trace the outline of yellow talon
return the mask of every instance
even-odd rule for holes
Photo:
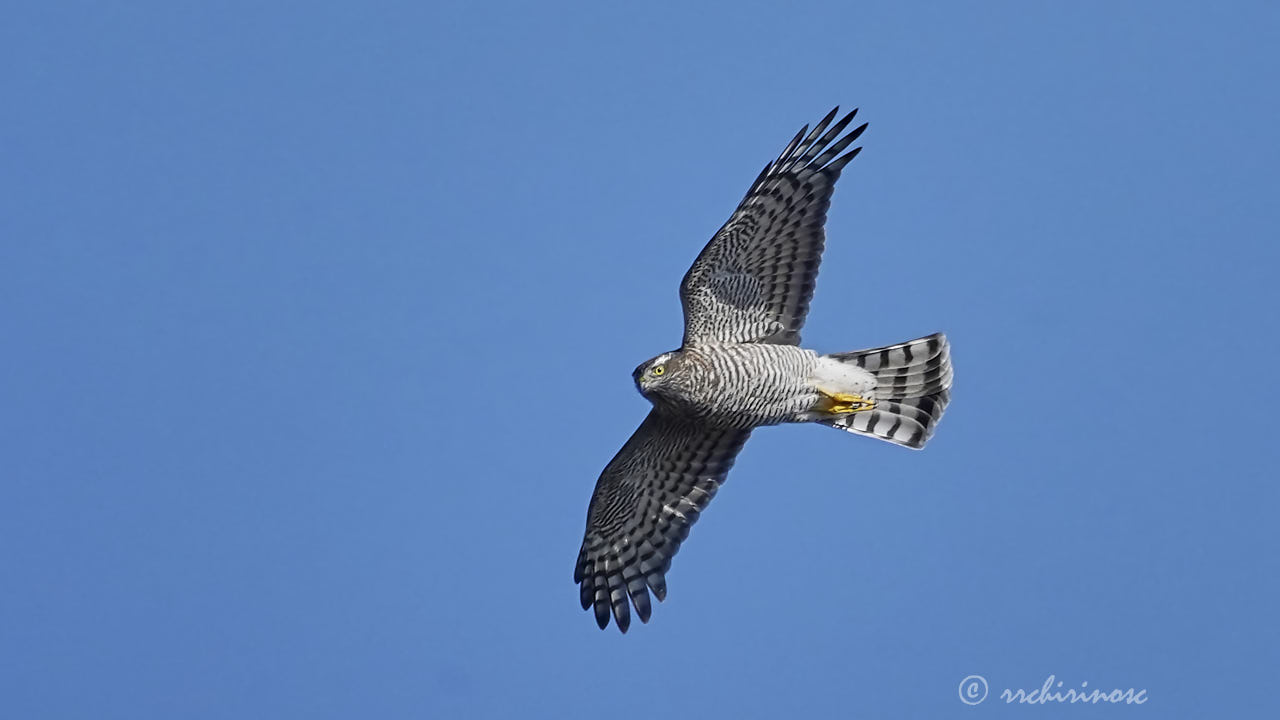
[[[841,415],[872,410],[876,405],[875,401],[864,398],[858,395],[842,393],[829,393],[823,390],[818,391],[825,396],[825,402],[819,402],[819,409],[830,414]]]

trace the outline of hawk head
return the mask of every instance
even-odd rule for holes
[[[652,401],[664,395],[675,395],[674,391],[679,381],[678,377],[681,370],[682,360],[681,353],[673,351],[661,354],[639,365],[633,372],[633,378],[640,393]]]

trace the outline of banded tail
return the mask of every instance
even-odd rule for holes
[[[875,377],[876,383],[871,395],[876,401],[875,409],[819,421],[819,423],[858,434],[871,436],[913,449],[922,449],[932,435],[946,408],[953,376],[947,339],[942,333],[936,334],[892,346],[824,356],[866,370]]]

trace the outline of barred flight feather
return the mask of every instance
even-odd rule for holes
[[[824,226],[834,185],[844,167],[862,148],[839,155],[865,131],[866,123],[836,141],[857,114],[856,109],[831,126],[839,111],[836,107],[810,132],[806,126],[758,176],[732,216],[704,248],[680,284],[686,324],[684,346],[713,342],[761,342],[797,345],[813,293],[825,238]]]

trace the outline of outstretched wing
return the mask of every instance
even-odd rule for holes
[[[650,618],[650,589],[660,602],[666,595],[665,574],[682,541],[721,485],[751,431],[714,429],[680,418],[667,417],[654,410],[646,419],[604,470],[599,479],[589,507],[585,537],[577,561],[574,578],[579,583],[582,608],[594,608],[597,623],[603,630],[609,623],[610,609],[622,633],[629,628],[631,603],[644,623]]]
[[[855,116],[856,109],[828,129],[839,108],[834,109],[810,132],[804,127],[775,161],[767,164],[727,223],[717,232],[692,265],[680,287],[685,319],[684,345],[706,342],[764,342],[797,344],[814,288],[825,238],[824,225],[834,185],[845,165],[857,155],[861,147],[840,155],[867,128],[865,123],[836,141]]]

